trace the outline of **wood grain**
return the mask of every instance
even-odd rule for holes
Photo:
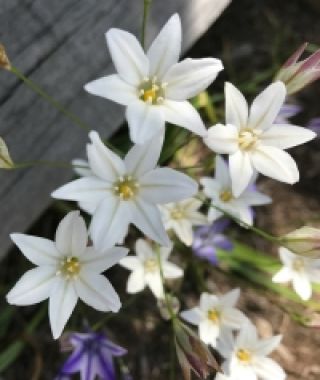
[[[68,107],[89,125],[106,137],[113,133],[122,123],[124,115],[122,108],[111,102],[87,94],[83,89],[83,85],[89,81],[114,71],[106,46],[104,34],[110,27],[119,27],[138,34],[141,24],[142,0],[66,0],[62,1],[42,0],[2,0],[0,4],[0,42],[6,46],[8,54],[14,65],[29,76],[50,94]],[[9,73],[2,71],[0,75],[0,135],[6,140],[15,161],[46,160],[59,160],[68,161],[75,157],[83,155],[87,136],[87,132],[78,128],[30,90]],[[10,245],[9,232],[25,231],[47,207],[51,203],[50,192],[69,179],[73,175],[70,169],[37,167],[13,172],[0,172],[0,195],[1,203],[0,256],[4,255]],[[161,27],[172,13],[177,12],[181,15],[184,30],[183,45],[184,52],[203,34],[231,0],[154,0],[150,16],[147,42],[151,41]]]

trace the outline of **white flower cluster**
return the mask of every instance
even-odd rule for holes
[[[12,234],[11,238],[27,258],[37,267],[24,274],[7,296],[8,303],[19,305],[35,304],[49,298],[49,317],[54,339],[60,336],[77,303],[78,298],[99,311],[117,312],[122,306],[117,293],[102,272],[118,263],[131,271],[127,286],[128,293],[136,293],[148,286],[157,298],[164,298],[163,279],[175,279],[183,276],[183,270],[168,260],[172,247],[167,231],[173,231],[185,245],[191,245],[193,240],[193,226],[210,223],[226,213],[231,214],[247,225],[253,225],[252,206],[266,205],[272,201],[269,197],[257,191],[254,184],[258,173],[292,184],[298,181],[299,174],[295,161],[285,150],[315,138],[315,132],[297,126],[273,124],[286,97],[286,86],[280,81],[270,85],[254,100],[250,109],[242,94],[230,82],[225,85],[226,125],[218,124],[206,129],[198,112],[188,100],[207,88],[223,68],[221,61],[213,58],[195,59],[188,58],[178,62],[181,50],[181,21],[176,13],[169,20],[146,52],[133,34],[117,29],[110,29],[106,34],[109,51],[117,73],[94,81],[84,86],[88,92],[114,101],[126,107],[126,116],[133,145],[123,159],[106,146],[97,132],[89,132],[90,141],[87,145],[87,161],[74,161],[84,167],[76,170],[81,177],[64,185],[52,193],[53,198],[78,202],[79,206],[91,215],[88,231],[79,211],[70,212],[59,224],[54,241],[22,234]],[[282,380],[285,376],[280,367],[266,357],[279,343],[280,337],[259,341],[255,328],[235,306],[240,291],[235,290],[222,297],[202,294],[199,307],[181,313],[184,319],[199,326],[200,337],[206,343],[218,348],[226,360],[224,366],[231,379],[263,380]],[[198,183],[187,175],[168,167],[159,167],[158,162],[163,147],[166,122],[180,126],[198,135],[214,153],[229,155],[228,164],[220,155],[216,156],[215,178],[200,178],[204,193],[211,201],[208,216],[199,211],[203,204],[197,197]],[[293,261],[289,253],[281,252],[286,267],[274,277],[274,282],[292,280],[296,289],[303,298],[308,298],[310,291],[304,273],[312,273],[306,261]],[[150,240],[138,239],[135,245],[136,256],[127,256],[128,249],[114,246],[124,243],[131,223]],[[230,330],[241,330],[236,336]]]
[[[239,289],[235,289],[222,296],[211,295],[207,293],[203,293],[200,298],[200,305],[191,309],[181,312],[181,317],[190,323],[198,326],[199,330],[199,336],[203,342],[210,345],[217,350],[225,360],[222,367],[226,375],[218,374],[215,380],[241,380],[245,379],[254,380],[284,380],[286,375],[282,368],[273,360],[267,357],[279,344],[282,338],[280,335],[265,339],[259,339],[256,328],[242,312],[235,307],[240,295]]]

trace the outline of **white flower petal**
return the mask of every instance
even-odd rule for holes
[[[140,100],[131,103],[127,108],[126,112],[126,116],[128,123],[130,131],[130,139],[136,144],[143,144],[149,140],[154,136],[164,129],[165,122],[161,106],[149,104]]]
[[[247,205],[256,206],[264,205],[272,203],[272,199],[268,196],[264,194],[257,191],[245,191],[245,192],[241,194],[240,198],[242,202],[246,203]]]
[[[141,268],[133,271],[129,276],[127,284],[127,292],[131,294],[133,294],[141,291],[145,288],[146,284],[145,280],[144,271],[142,267]]]
[[[286,88],[283,82],[278,81],[270,85],[254,99],[251,108],[248,122],[248,126],[253,129],[256,128],[263,130],[270,128],[275,119],[279,113],[281,106],[282,106],[286,96]]]
[[[215,179],[208,177],[204,177],[199,180],[200,184],[203,186],[203,191],[207,197],[211,198],[215,198],[219,196],[219,194],[224,187],[222,183],[221,183]]]
[[[206,320],[201,321],[199,325],[199,334],[200,338],[204,343],[209,344],[213,347],[216,347],[216,342],[220,332],[219,325],[216,324],[206,319]]]
[[[251,366],[244,365],[240,364],[236,364],[232,369],[230,375],[231,379],[240,380],[258,380],[258,378],[255,372]],[[236,363],[236,360],[233,361]]]
[[[58,226],[56,233],[55,239],[57,248],[62,255],[73,256],[81,256],[87,247],[88,237],[87,229],[84,220],[80,215],[80,211],[74,211],[68,213],[61,221]]]
[[[283,370],[276,362],[269,358],[259,358],[254,365],[254,370],[261,380],[283,380],[286,378],[286,374]]]
[[[199,136],[204,137],[207,135],[207,131],[201,118],[197,110],[187,101],[175,101],[166,99],[161,107],[161,108],[164,113],[164,117],[167,122],[183,127]]]
[[[312,288],[310,280],[307,275],[306,273],[293,272],[292,275],[292,284],[295,291],[301,298],[302,300],[306,301],[310,299],[312,295]]]
[[[281,260],[286,266],[291,267],[293,260],[298,256],[296,255],[286,248],[284,247],[280,247],[279,250],[279,255]]]
[[[89,137],[92,143],[87,145],[87,149],[88,159],[90,166],[93,172],[99,177],[107,181],[113,182],[119,178],[117,177],[124,175],[126,170],[123,160],[117,155],[110,150],[102,141],[99,135],[96,131],[92,131],[89,133]]]
[[[81,159],[74,159],[73,161],[72,159],[72,164],[76,173],[77,174],[81,177],[85,177],[92,176],[94,175],[89,166],[89,165],[88,161]]]
[[[162,204],[179,201],[190,197],[196,194],[198,190],[198,184],[188,176],[170,168],[158,168],[147,173],[142,177],[141,177],[139,182],[141,187],[139,193],[146,201],[157,204]]]
[[[189,220],[179,219],[181,220],[176,221],[172,224],[172,228],[181,241],[186,245],[189,246],[192,244],[193,240],[193,232],[192,225]]]
[[[171,253],[173,248],[173,244],[172,243],[168,246],[162,246],[159,248],[161,260],[162,260],[162,263],[165,263],[168,259]],[[155,251],[154,254],[156,254]]]
[[[217,349],[219,352],[225,359],[230,358],[234,350],[235,339],[234,338],[233,332],[231,329],[223,328],[222,327],[220,334],[217,346]],[[227,361],[227,365],[225,367],[229,368],[229,364]]]
[[[110,311],[114,312],[118,312],[121,306],[121,303],[118,295],[111,284],[107,278],[100,274],[94,273],[89,270],[85,269],[81,271],[78,279],[75,282],[75,288],[78,295],[81,300],[90,306],[97,310],[105,312]]]
[[[84,86],[85,90],[90,93],[113,101],[122,105],[127,105],[137,99],[138,95],[137,88],[129,84],[122,79],[121,79],[119,75],[113,74],[115,75],[106,76],[99,79],[93,81],[89,83]]]
[[[231,180],[229,170],[229,168],[226,162],[221,156],[217,155],[215,161],[215,179],[220,183],[222,188],[226,189],[230,188],[231,184]]]
[[[255,353],[260,356],[267,356],[271,354],[279,345],[282,339],[282,335],[278,335],[270,338],[260,340],[256,345],[255,349]]]
[[[38,303],[48,298],[54,286],[54,284],[57,278],[55,274],[57,270],[54,266],[42,266],[30,270],[25,273],[19,280],[6,296],[8,303],[22,306],[26,305],[30,305]]]
[[[161,131],[148,141],[143,144],[138,144],[134,145],[129,151],[125,157],[125,164],[128,172],[136,178],[141,176],[147,172],[155,168],[157,165],[163,145],[164,135]]]
[[[242,94],[235,86],[228,82],[225,85],[225,113],[226,123],[236,126],[239,130],[247,125],[248,117],[248,105],[246,100]]]
[[[149,59],[150,63],[150,77],[156,76],[161,79],[170,67],[178,61],[180,55],[181,47],[181,23],[180,18],[178,14],[174,14],[168,21],[161,30],[158,35],[153,42],[148,50],[147,55]]]
[[[86,269],[97,273],[101,273],[118,263],[128,254],[128,249],[120,247],[114,247],[107,250],[103,252],[96,251],[93,247],[89,247],[81,257],[81,265]]]
[[[272,277],[272,281],[276,283],[285,283],[291,281],[292,277],[292,273],[291,269],[287,267],[284,267],[279,271]]]
[[[208,213],[208,221],[211,223],[223,216],[223,213],[214,207],[213,202],[210,206]],[[223,209],[225,211],[223,206],[219,205],[221,209]]]
[[[140,260],[144,261],[149,258],[153,258],[155,257],[155,253],[152,248],[152,247],[146,240],[142,239],[137,239],[135,245],[135,251],[137,256]]]
[[[268,146],[258,146],[260,147],[251,153],[251,160],[252,164],[257,171],[264,175],[272,178],[277,180],[281,182],[285,182],[291,184],[296,183],[299,179],[299,172],[295,162],[291,156],[286,152],[274,147]]]
[[[15,233],[10,235],[11,238],[27,259],[36,265],[55,265],[60,255],[53,241],[43,238],[19,233]]]
[[[232,182],[232,190],[233,194],[237,197],[246,189],[249,184],[254,172],[251,161],[250,156],[247,152],[238,150],[238,151],[234,153],[229,156],[229,162],[230,174]]]
[[[107,42],[112,59],[118,73],[121,78],[130,84],[135,86],[139,85],[143,78],[143,77],[148,76],[149,66],[148,58],[146,56],[140,44],[134,35],[128,32],[115,28],[111,28],[106,34]]]
[[[159,272],[155,272],[153,273],[147,273],[146,276],[146,282],[148,286],[156,298],[161,299],[164,297],[164,291],[161,277]]]
[[[232,210],[226,210],[228,211],[236,217],[246,224],[251,225],[249,226],[253,225],[253,213],[251,208],[245,205],[242,205],[240,204]]]
[[[224,125],[220,124],[216,124],[208,129],[207,137],[204,138],[204,143],[212,150],[217,153],[222,154],[231,154],[237,151],[239,145],[238,140],[239,134],[236,126],[230,124]]]
[[[89,230],[95,247],[99,251],[103,251],[111,247],[124,237],[131,219],[131,213],[130,202],[122,201],[116,197],[111,197],[102,201],[97,208],[92,218]]]
[[[59,338],[77,303],[78,297],[75,290],[73,281],[67,281],[60,279],[56,283],[54,288],[51,293],[49,300],[49,317],[51,328],[53,335],[54,339]]]
[[[108,183],[96,177],[84,177],[73,181],[62,186],[56,190],[51,194],[52,197],[58,199],[70,200],[82,202],[86,202],[94,204],[98,204],[106,197],[111,196],[111,184]]]
[[[169,279],[176,279],[182,277],[184,272],[183,271],[182,269],[173,263],[169,262],[165,262],[162,264],[163,268],[164,278]]]
[[[272,126],[262,134],[260,138],[263,144],[264,145],[273,146],[282,149],[287,149],[308,142],[316,137],[316,133],[309,129],[289,124],[277,124]]]
[[[234,307],[238,301],[240,296],[240,289],[238,288],[236,288],[232,290],[221,296],[220,299],[221,304],[228,307]]]
[[[120,260],[119,264],[125,268],[132,271],[136,271],[138,269],[142,268],[142,264],[140,260],[137,257],[133,256],[127,256]]]
[[[245,325],[243,327],[236,338],[236,346],[240,348],[249,348],[256,343],[257,339],[258,341],[257,331],[256,327],[248,320],[248,323]]]
[[[170,241],[167,235],[163,225],[160,212],[156,206],[144,201],[145,200],[137,198],[133,204],[132,217],[132,223],[136,225],[137,228],[150,238],[155,241],[162,245],[166,246],[170,245]]]
[[[164,82],[168,83],[165,92],[167,98],[180,101],[192,98],[208,87],[214,80],[223,68],[223,66],[220,60],[212,58],[194,59],[187,58],[171,67],[168,71],[163,79]]]
[[[238,330],[242,328],[247,322],[247,318],[246,317],[241,311],[234,308],[228,308],[223,310],[222,321],[223,325],[228,326],[226,327]]]
[[[214,295],[205,292],[201,294],[199,303],[200,309],[206,313],[210,308],[217,303],[218,303],[218,297]]]
[[[189,310],[182,311],[180,314],[181,317],[188,322],[194,325],[199,325],[200,323],[203,319],[203,314],[199,307],[195,307]]]
[[[85,212],[90,215],[93,215],[99,203],[85,202],[78,202],[78,204],[79,208]]]

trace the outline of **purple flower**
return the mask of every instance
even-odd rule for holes
[[[69,336],[69,340],[73,348],[73,352],[72,353],[63,366],[57,379],[63,380],[68,379],[68,375],[74,374],[80,371],[81,380],[94,380],[97,378],[103,380],[116,380],[116,374],[113,361],[113,357],[122,356],[126,354],[126,350],[108,340],[103,333],[71,333]]]
[[[276,116],[275,124],[291,124],[289,120],[288,119],[295,116],[302,111],[302,107],[298,105],[294,104],[284,104],[280,109],[280,111],[277,117]]]
[[[229,221],[225,219],[219,219],[212,224],[208,226],[202,226],[196,229],[194,235],[194,239],[192,247],[194,254],[200,257],[208,260],[211,264],[216,265],[218,262],[216,254],[216,250],[219,249],[229,251],[233,249],[233,244],[223,233],[229,224]]]

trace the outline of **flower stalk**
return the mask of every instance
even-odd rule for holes
[[[145,46],[145,42],[146,30],[148,18],[150,8],[152,1],[153,0],[142,0],[144,1],[143,16],[142,26],[141,35],[141,43],[144,48]]]

